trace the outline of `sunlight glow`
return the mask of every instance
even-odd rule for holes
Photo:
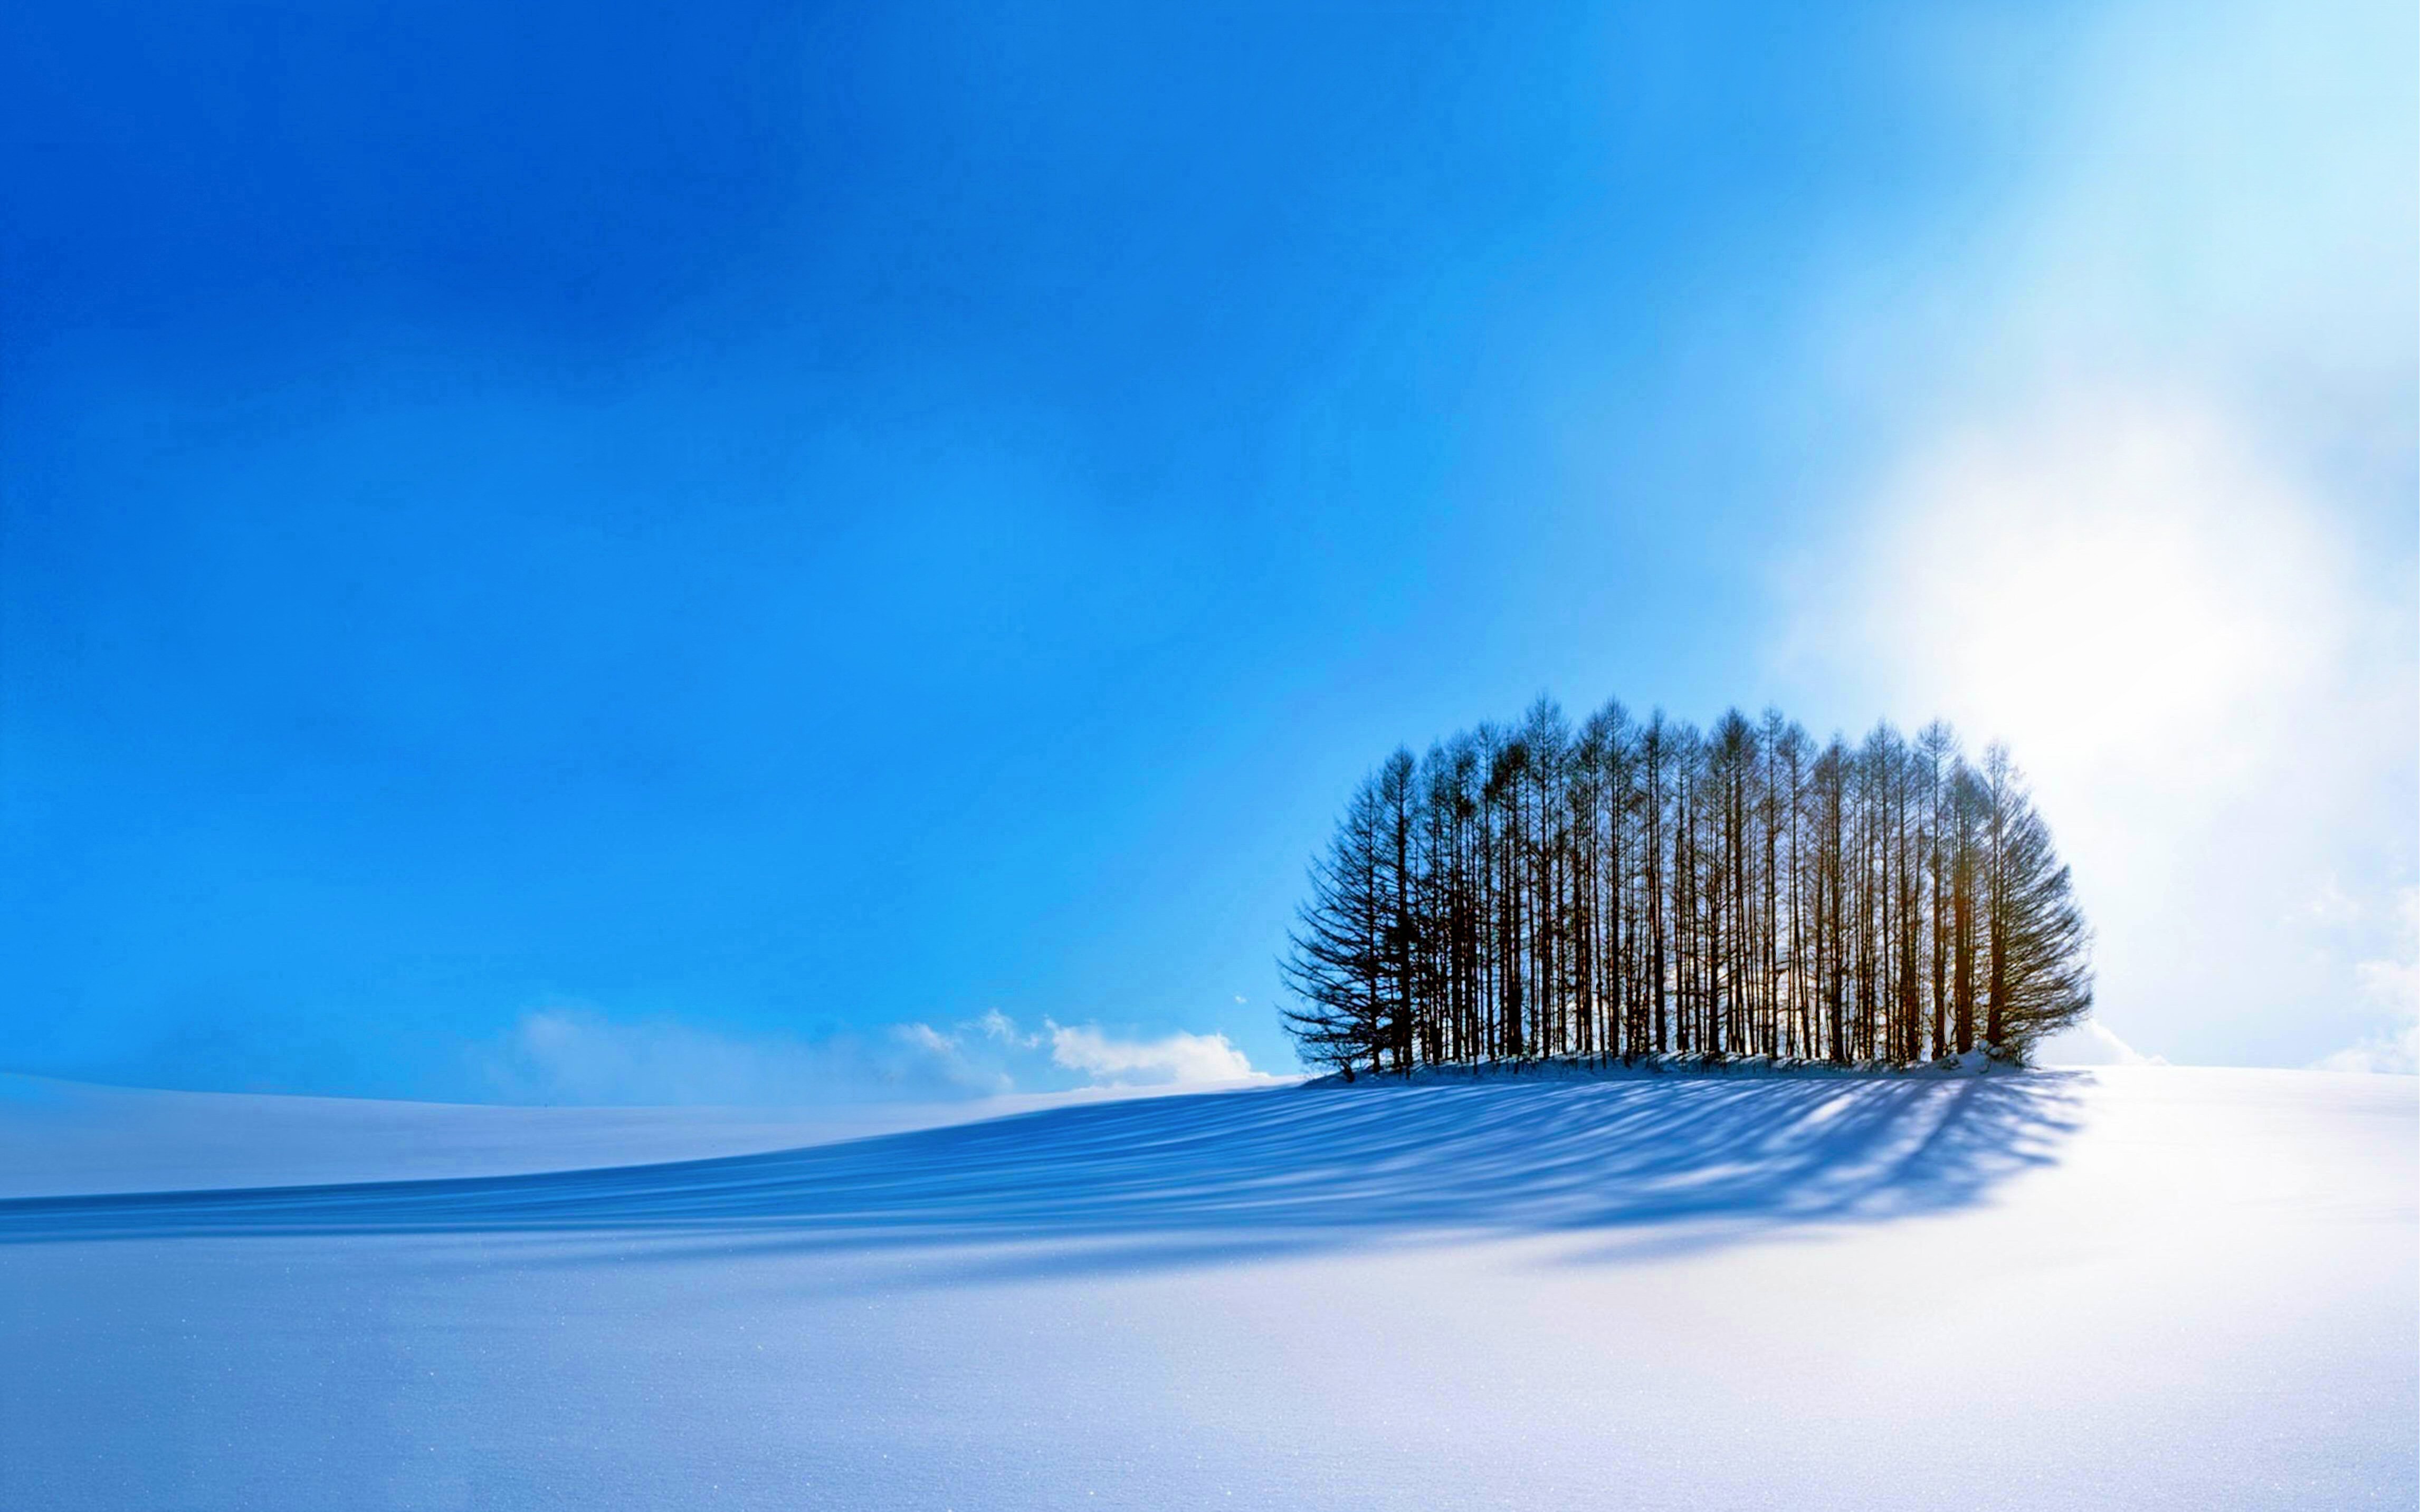
[[[2216,406],[2110,390],[1947,435],[1899,473],[1826,604],[1809,607],[1799,642],[1856,655],[1882,708],[1945,712],[1973,748],[1993,738],[2009,742],[2075,870],[2077,893],[2098,930],[2099,1009],[2127,1039],[2164,1055],[2208,1053],[2177,1037],[2196,1025],[2284,1022],[2283,1004],[2350,1026],[2377,1011],[2356,988],[2355,967],[2381,949],[2381,860],[2359,838],[2381,835],[2407,748],[2409,678],[2398,676],[2392,606],[2378,599],[2329,509]],[[2347,888],[2359,901],[2322,920],[2314,904]]]
[[[2340,598],[2328,591],[2345,577],[2312,509],[2201,415],[2178,408],[2061,415],[2027,437],[1969,437],[1948,446],[1912,475],[1892,578],[1916,586],[1915,599],[1872,630],[1927,691],[1977,722],[1973,736],[2009,738],[2047,781],[2154,785],[2166,801],[2204,801],[2244,781],[2288,727],[2347,636]]]

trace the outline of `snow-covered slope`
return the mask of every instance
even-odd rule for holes
[[[865,1103],[809,1109],[731,1107],[569,1107],[439,1104],[370,1100],[137,1090],[0,1072],[0,1197],[489,1176],[684,1160],[772,1150],[1140,1095],[1119,1088],[932,1103]]]
[[[445,1179],[260,1189],[259,1139],[226,1134],[227,1102],[116,1094],[134,1134],[112,1143],[66,1093],[0,1102],[0,1157],[18,1199],[0,1203],[0,1502],[9,1507],[1247,1506],[2001,1507],[2412,1506],[2420,1490],[2420,1086],[2402,1078],[2128,1068],[1958,1078],[1537,1080],[1270,1089],[1058,1106],[1022,1116],[768,1151],[768,1117],[735,1129],[665,1113],[531,1121],[556,1147],[513,1160],[495,1109],[423,1109],[375,1116],[318,1102],[253,1111],[334,1172]],[[143,1153],[184,1141],[172,1187],[164,1196],[126,1190]],[[208,1149],[231,1150],[233,1184],[196,1167]]]

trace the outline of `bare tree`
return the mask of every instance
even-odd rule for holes
[[[1836,735],[1821,749],[1776,710],[1755,722],[1730,711],[1702,734],[1656,712],[1642,725],[1610,702],[1574,731],[1552,701],[1540,699],[1516,728],[1483,726],[1434,746],[1420,761],[1399,749],[1360,785],[1318,860],[1281,964],[1293,996],[1283,1015],[1307,1061],[1353,1072],[1486,1058],[1681,1053],[1708,1057],[1767,1055],[1900,1064],[1984,1045],[2022,1058],[2039,1039],[2090,1010],[2089,936],[2045,825],[2006,750],[1993,746],[1970,768],[1947,725],[1928,725],[1912,744],[1885,723],[1853,747]]]

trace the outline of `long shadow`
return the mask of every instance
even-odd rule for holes
[[[522,1176],[0,1201],[0,1243],[211,1236],[566,1233],[682,1236],[719,1243],[770,1242],[832,1250],[1030,1242],[1073,1254],[1086,1246],[1145,1263],[1249,1250],[1322,1248],[1420,1234],[1683,1228],[1703,1219],[1729,1232],[1818,1221],[1869,1221],[1968,1206],[2013,1173],[2051,1161],[2074,1124],[2075,1075],[2037,1072],[1955,1080],[1884,1075],[1815,1079],[1696,1077],[1272,1088],[1067,1107],[991,1121],[750,1156]]]

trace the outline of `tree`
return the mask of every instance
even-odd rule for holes
[[[1982,785],[1962,759],[1953,758],[1948,782],[1947,808],[1950,969],[1956,1052],[1962,1055],[1974,1049],[1976,1034],[1976,968],[1978,944],[1976,930],[1982,848],[1978,832],[1984,803]]]
[[[1934,1057],[1945,1054],[1948,1029],[1947,967],[1950,950],[1947,920],[1948,855],[1945,835],[1947,771],[1957,748],[1953,730],[1944,722],[1935,719],[1919,733],[1916,750],[1923,764],[1926,862],[1926,873],[1931,887],[1928,937],[1931,994],[1930,1045]]]
[[[1984,770],[1987,829],[1990,841],[1985,903],[1991,957],[1985,1041],[2024,1058],[2040,1037],[2081,1021],[2091,1010],[2092,987],[2088,955],[2089,933],[2072,899],[2070,868],[2057,860],[2047,825],[2036,811],[2005,748],[1995,744],[1986,749]]]
[[[1993,746],[1970,767],[1947,725],[1929,724],[1912,743],[1884,723],[1853,747],[1838,734],[1820,749],[1778,712],[1725,715],[1703,734],[1657,712],[1641,725],[1610,702],[1574,731],[1552,701],[1540,699],[1516,727],[1481,726],[1433,746],[1420,761],[1400,748],[1359,784],[1311,875],[1281,964],[1291,993],[1283,1019],[1307,1061],[1352,1073],[1485,1058],[1683,1053],[1710,1058],[1758,1054],[1901,1064],[1983,1045],[2022,1057],[2043,1034],[2080,1019],[2091,1006],[2090,938],[2044,824],[2006,749]]]
[[[1385,984],[1388,944],[1380,860],[1386,826],[1376,781],[1367,779],[1357,792],[1326,853],[1310,867],[1310,897],[1299,908],[1280,966],[1285,981],[1299,1001],[1280,1010],[1283,1023],[1305,1061],[1352,1074],[1357,1062],[1365,1060],[1375,1072],[1387,1036]]]

